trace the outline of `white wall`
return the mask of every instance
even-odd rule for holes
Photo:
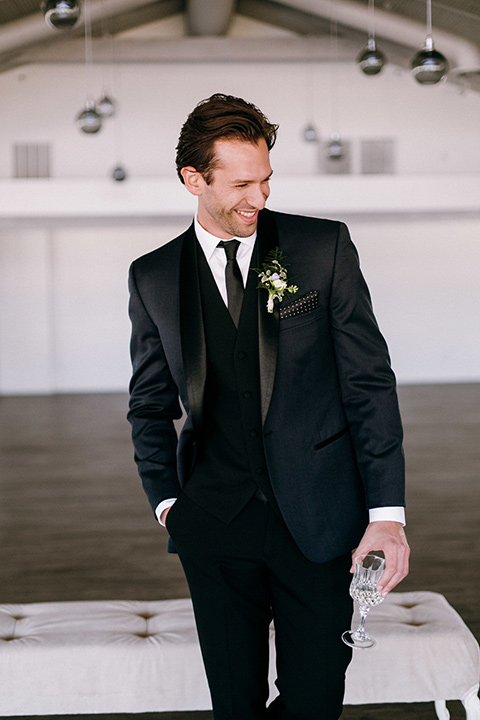
[[[360,253],[362,268],[369,284],[379,325],[388,341],[394,369],[400,382],[435,382],[480,381],[480,218],[445,217],[436,217],[383,219],[374,221],[357,220],[350,223],[352,234]]]
[[[88,137],[76,130],[74,119],[83,108],[86,96],[84,67],[77,65],[44,65],[28,66],[0,75],[0,96],[2,100],[0,119],[0,177],[10,178],[12,163],[11,145],[15,142],[48,142],[52,144],[52,172],[55,177],[107,177],[121,154],[131,177],[171,177],[174,172],[174,151],[180,126],[197,101],[218,91],[241,95],[258,104],[281,128],[278,143],[272,154],[277,175],[315,174],[322,170],[318,146],[304,142],[301,132],[306,122],[314,120],[323,139],[327,140],[332,130],[338,130],[353,143],[355,169],[358,173],[358,144],[361,139],[393,137],[397,140],[396,162],[398,174],[444,173],[480,173],[480,94],[468,91],[462,92],[454,84],[426,87],[419,86],[407,72],[389,66],[377,77],[364,76],[353,62],[340,64],[334,71],[331,64],[278,63],[170,64],[121,65],[117,71],[116,92],[120,105],[118,118],[107,122],[98,135]],[[101,94],[106,68],[97,67],[91,91],[96,98]],[[332,96],[332,82],[335,77],[337,82]]]
[[[129,333],[127,279],[129,265],[134,258],[156,247],[180,232],[186,224],[180,221],[177,225],[166,224],[162,227],[121,227],[91,226],[79,228],[53,228],[40,232],[36,230],[5,230],[0,239],[0,393],[9,394],[62,392],[126,391],[130,372],[128,351]]]
[[[331,68],[327,65],[246,64],[179,64],[123,66],[116,81],[121,108],[117,121],[110,121],[98,136],[88,137],[80,134],[71,121],[85,100],[84,71],[76,65],[31,66],[0,75],[1,116],[0,122],[0,240],[0,394],[18,393],[126,390],[129,376],[126,275],[132,259],[177,235],[189,222],[187,214],[162,180],[174,179],[174,149],[181,123],[196,102],[216,90],[242,95],[257,103],[281,128],[278,144],[271,155],[275,171],[271,206],[346,219],[359,250],[381,327],[388,340],[397,375],[401,382],[480,381],[480,282],[480,193],[476,192],[480,178],[480,97],[448,84],[422,89],[405,73],[390,67],[376,79],[363,76],[353,64],[338,67],[339,131],[354,144],[354,171],[358,174],[358,142],[363,138],[396,137],[398,178],[352,178],[352,183],[321,178],[320,147],[303,142],[300,129],[313,118],[325,139],[332,128]],[[51,142],[54,182],[8,181],[11,174],[11,147],[14,142]],[[106,180],[118,158],[124,162],[130,178],[122,185]],[[158,194],[145,197],[146,179],[160,183],[149,187]],[[96,95],[100,94],[103,72],[96,69]],[[422,198],[437,187],[441,189],[440,198]],[[114,130],[122,142],[114,149]],[[100,196],[98,182],[106,182]],[[308,196],[308,208],[299,201]],[[275,199],[275,182],[281,191]]]
[[[127,314],[127,271],[132,259],[172,238],[188,224],[187,217],[174,222],[159,222],[154,226],[57,228],[46,231],[30,230],[4,232],[0,246],[0,391],[5,394],[48,392],[125,391],[130,373],[128,353],[129,329]],[[363,271],[369,283],[379,324],[389,343],[393,364],[400,382],[480,381],[480,335],[477,330],[480,313],[480,218],[377,218],[371,217],[353,217],[348,224],[360,253]]]

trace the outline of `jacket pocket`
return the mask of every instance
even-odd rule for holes
[[[345,428],[321,442],[315,445],[315,450],[319,450],[335,442],[348,433],[348,427]]]

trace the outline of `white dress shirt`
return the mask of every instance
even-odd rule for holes
[[[211,270],[220,293],[226,305],[228,305],[225,274],[226,260],[225,249],[216,247],[222,239],[213,235],[203,228],[195,217],[194,223],[196,236]],[[242,275],[244,287],[245,287],[256,237],[256,232],[247,238],[232,238],[240,241],[236,258]],[[405,525],[405,509],[401,507],[382,507],[369,509],[369,522],[382,521],[395,521]],[[157,506],[155,513],[161,525],[161,513],[175,502],[175,497],[163,501]]]
[[[211,270],[221,295],[226,305],[228,306],[227,292],[225,275],[226,259],[225,249],[216,247],[221,240],[204,229],[195,218],[195,228],[196,236]],[[240,241],[236,257],[242,276],[244,288],[246,286],[248,273],[257,233],[256,232],[250,236],[245,238],[236,237],[232,239]]]

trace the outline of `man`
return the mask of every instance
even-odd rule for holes
[[[177,149],[177,171],[187,190],[198,198],[197,216],[189,229],[173,241],[133,263],[130,274],[133,372],[129,415],[140,476],[153,510],[173,540],[188,580],[216,720],[256,720],[263,718],[334,720],[341,715],[345,673],[352,651],[341,642],[341,632],[350,626],[352,607],[348,592],[352,548],[355,557],[383,549],[387,561],[381,589],[385,596],[407,573],[409,552],[403,529],[404,481],[401,423],[387,349],[373,316],[369,295],[346,227],[341,223],[266,211],[271,171],[269,153],[278,131],[256,107],[239,98],[217,94],[198,104],[183,126]],[[274,256],[280,261],[280,281],[287,270],[287,285],[299,287],[291,298],[274,299],[273,312],[269,312],[267,290],[256,286]],[[267,707],[268,631],[272,617],[275,625],[278,697]],[[181,414],[179,397],[187,415],[178,443],[173,423]]]

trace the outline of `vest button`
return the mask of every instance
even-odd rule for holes
[[[265,470],[265,468],[261,466],[256,468],[256,474],[259,475],[263,474]]]
[[[252,393],[253,392],[247,391],[243,393],[243,397],[246,399],[250,399],[252,397]]]
[[[246,352],[240,351],[237,356],[240,359],[245,359],[247,356]]]

